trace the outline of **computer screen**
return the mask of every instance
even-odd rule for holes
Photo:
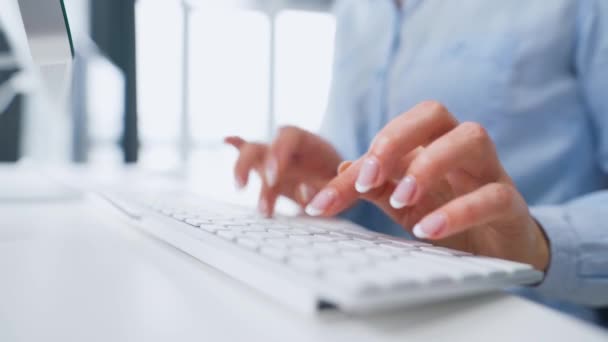
[[[68,96],[71,84],[71,76],[73,53],[73,44],[68,19],[63,0],[4,0],[2,4],[2,10],[0,14],[0,30],[3,38],[0,38],[0,63],[3,67],[0,73],[0,134],[0,160],[12,161],[23,155],[22,146],[29,151],[35,150],[34,146],[43,145],[31,141],[30,137],[36,137],[38,132],[61,132],[58,126],[67,126],[61,122],[68,107]],[[27,106],[22,106],[23,98],[18,94],[28,94]],[[45,111],[46,115],[28,115]]]
[[[32,56],[35,63],[43,65],[64,62],[73,56],[73,45],[68,18],[65,9],[65,5],[63,0],[50,0],[46,1],[32,0],[18,0],[19,6]]]

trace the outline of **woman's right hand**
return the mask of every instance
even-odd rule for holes
[[[248,142],[241,138],[235,136],[225,138],[225,142],[239,150],[239,156],[234,168],[235,181],[238,188],[244,188],[248,182],[250,171],[255,170],[260,176],[262,184],[258,205],[259,211],[266,216],[272,216],[277,198],[282,195],[291,199],[304,208],[316,194],[322,188],[337,175],[337,169],[342,159],[334,148],[326,141],[319,136],[299,128],[291,126],[287,126],[279,129],[277,136],[271,144]]]

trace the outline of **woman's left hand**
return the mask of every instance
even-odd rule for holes
[[[339,175],[320,192],[307,207],[307,213],[311,215],[332,216],[349,207],[360,198],[370,201],[385,211],[390,217],[419,238],[433,240],[435,244],[478,254],[528,263],[540,270],[546,270],[549,262],[549,246],[543,230],[530,214],[527,204],[500,163],[494,144],[485,129],[477,123],[458,123],[443,105],[433,101],[427,101],[394,119],[376,136],[368,152],[358,160],[340,165]]]

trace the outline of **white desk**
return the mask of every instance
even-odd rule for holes
[[[112,216],[117,212],[102,210],[86,201],[51,203],[0,203],[0,337],[0,341],[243,341],[335,341],[474,340],[607,341],[608,335],[598,329],[517,297],[501,294],[435,305],[411,311],[404,311],[367,317],[348,317],[338,314],[326,314],[319,317],[308,317],[294,313],[169,246],[115,220]]]

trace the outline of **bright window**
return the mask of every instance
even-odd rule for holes
[[[191,19],[190,54],[190,114],[191,130],[194,141],[209,144],[220,142],[227,135],[240,135],[249,139],[263,139],[267,136],[268,116],[270,52],[270,22],[268,16],[258,11],[221,9],[209,10],[199,9],[193,11]]]
[[[312,130],[318,129],[325,109],[330,80],[335,23],[330,13],[289,10],[280,11],[275,18],[262,10],[244,9],[226,6],[222,8],[201,6],[190,11],[189,72],[189,116],[192,151],[220,146],[223,136],[237,134],[250,139],[263,140],[269,138],[275,125],[292,124]],[[142,147],[140,161],[146,166],[167,168],[178,163],[177,147],[180,134],[180,116],[182,105],[182,47],[184,15],[180,2],[163,0],[138,0],[137,5],[137,44],[139,124]],[[273,19],[275,28],[274,67],[271,63]],[[274,113],[268,103],[274,97]],[[270,80],[274,69],[274,87]]]
[[[290,10],[279,13],[276,20],[277,29],[276,48],[276,70],[275,107],[278,125],[293,124],[314,131],[318,131],[325,110],[331,77],[331,71],[335,30],[335,21],[332,15],[318,12],[294,11]]]

